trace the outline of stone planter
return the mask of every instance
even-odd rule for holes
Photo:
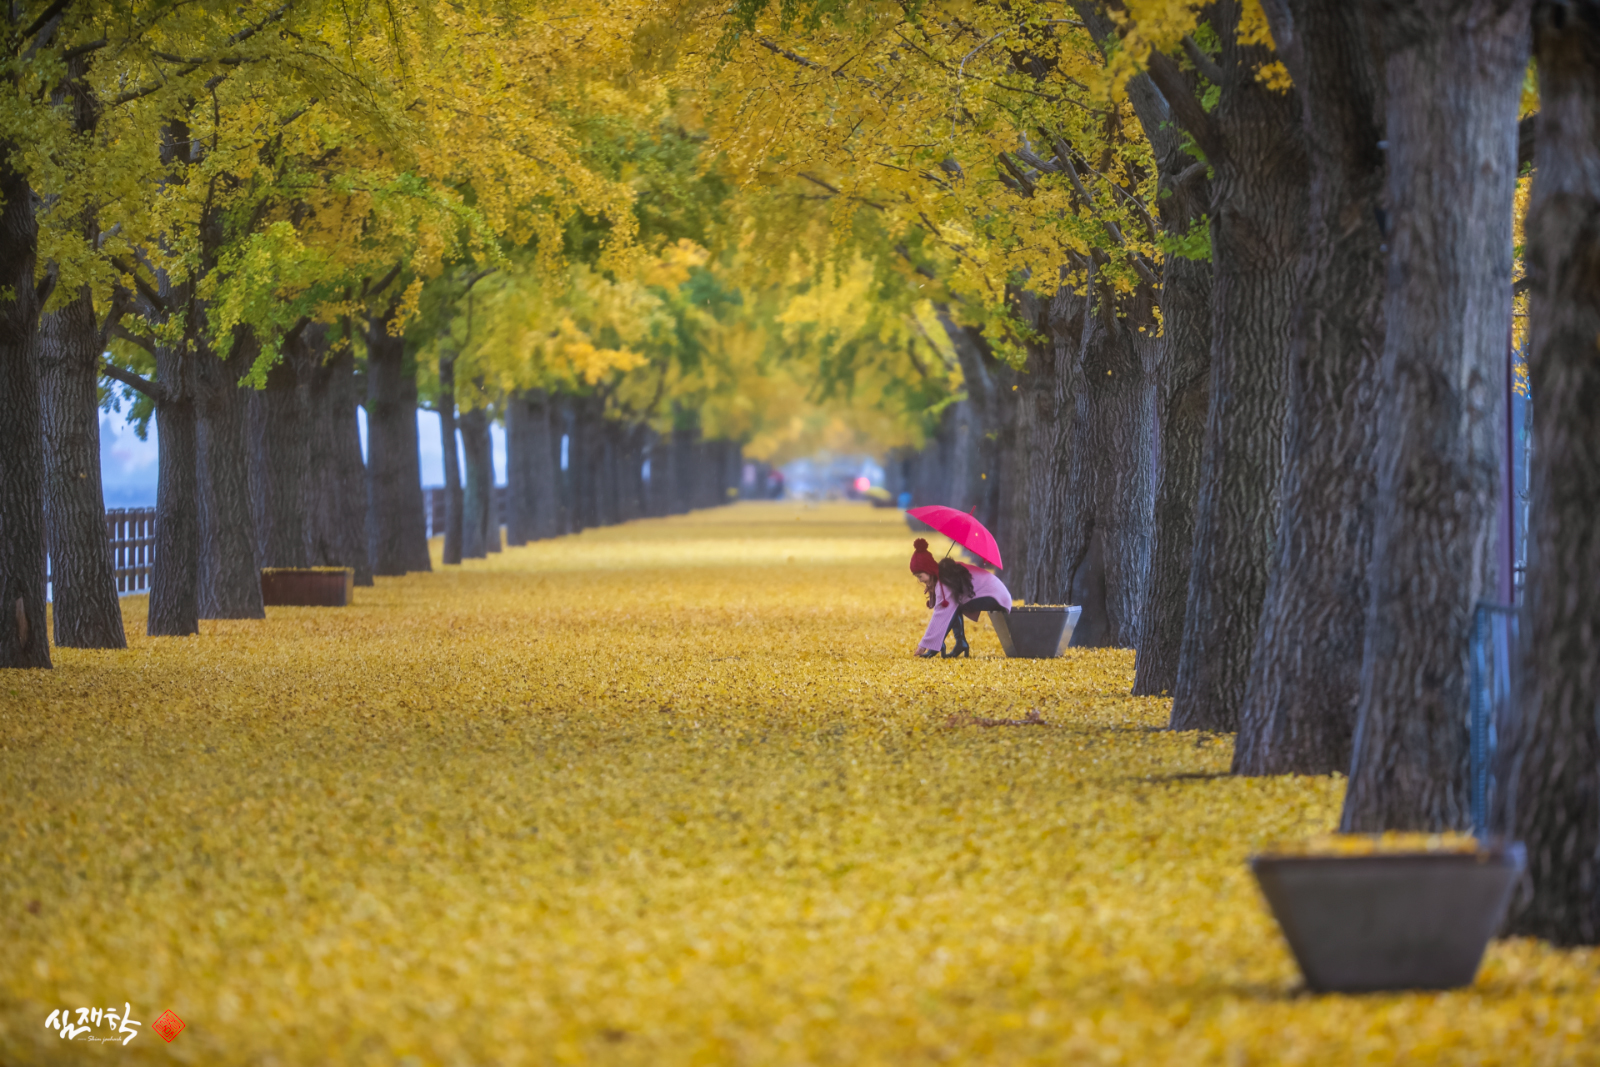
[[[262,602],[268,606],[346,606],[350,603],[353,587],[353,568],[268,568],[261,571]]]
[[[1251,867],[1310,988],[1320,993],[1455,988],[1472,984],[1487,944],[1504,919],[1513,886],[1526,862],[1521,844],[1494,845],[1472,852],[1422,852],[1357,855],[1263,855],[1252,858]]]
[[[1071,640],[1072,632],[1081,611],[1079,606],[1018,606],[1009,612],[993,611],[987,613],[1007,658],[1051,658],[1059,656]]]

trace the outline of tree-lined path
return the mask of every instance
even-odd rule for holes
[[[905,568],[911,536],[897,513],[858,506],[747,503],[546,540],[436,572],[380,579],[347,609],[267,608],[265,620],[202,621],[201,639],[145,636],[142,598],[126,598],[127,650],[57,649],[54,671],[7,672],[0,687],[0,1054],[7,1065],[82,1062],[634,1064],[1591,1062],[1600,1025],[1600,954],[1523,940],[1496,941],[1475,986],[1460,993],[1308,998],[1243,862],[1254,849],[1334,828],[1345,786],[1342,777],[1231,778],[1229,736],[1164,730],[1170,700],[1131,697],[1132,652],[1072,650],[1061,660],[1005,660],[988,625],[973,628],[972,661],[912,660],[926,611]],[[42,1025],[52,1007],[130,1001],[143,1030],[127,1047],[67,1045]],[[170,1047],[149,1030],[163,1008],[188,1024]]]

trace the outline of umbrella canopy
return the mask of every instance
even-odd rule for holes
[[[924,523],[939,533],[968,549],[997,568],[1004,568],[999,549],[993,536],[983,525],[970,514],[945,506],[934,505],[907,509],[906,514]]]

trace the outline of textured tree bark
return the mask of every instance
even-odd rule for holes
[[[1528,848],[1528,877],[1513,906],[1508,932],[1545,938],[1559,945],[1600,944],[1600,597],[1600,416],[1600,209],[1600,4],[1592,0],[1539,0],[1533,8],[1540,105],[1536,165],[1525,227],[1531,322],[1530,387],[1539,408],[1533,424],[1531,538],[1524,615],[1519,721],[1507,746],[1511,756],[1503,794],[1511,801],[1499,824]]]
[[[1155,388],[1157,449],[1150,563],[1138,638],[1133,695],[1168,695],[1175,686],[1185,620],[1207,411],[1209,404],[1211,330],[1210,325],[1211,269],[1209,264],[1169,256],[1163,267],[1161,299],[1163,334],[1150,372]],[[1207,194],[1195,196],[1202,204]]]
[[[1186,613],[1171,715],[1173,729],[1234,730],[1244,693],[1274,545],[1282,451],[1284,367],[1299,290],[1295,268],[1305,236],[1306,162],[1296,94],[1271,91],[1256,80],[1256,71],[1273,57],[1267,48],[1237,43],[1240,6],[1235,0],[1221,0],[1213,23],[1222,42],[1220,98],[1211,115],[1187,116],[1214,172],[1211,235],[1213,262],[1211,383]]]
[[[1074,399],[1077,439],[1072,447],[1071,514],[1076,516],[1067,528],[1078,535],[1067,543],[1064,592],[1082,583],[1084,566],[1096,570],[1103,587],[1103,603],[1084,606],[1085,617],[1092,605],[1103,612],[1103,620],[1092,620],[1082,637],[1074,630],[1073,646],[1133,648],[1137,643],[1149,566],[1153,520],[1153,399],[1146,368],[1155,361],[1145,350],[1157,344],[1156,294],[1146,285],[1119,299],[1103,286],[1094,287],[1094,303],[1084,321],[1079,347],[1074,355],[1077,383]],[[1094,641],[1094,622],[1102,622],[1103,635]]]
[[[200,617],[210,619],[264,618],[256,536],[251,512],[246,404],[246,394],[239,384],[260,348],[250,332],[239,330],[225,359],[212,354],[203,337],[202,305],[191,301],[186,340],[196,354],[199,529],[200,537],[199,576]]]
[[[147,633],[151,636],[183,636],[198,633],[200,547],[198,466],[199,454],[194,379],[194,357],[175,347],[157,346],[155,353],[157,383],[161,391],[154,408],[159,442],[157,499],[150,592],[147,613]]]
[[[302,336],[315,356],[315,370],[310,379],[310,485],[308,503],[308,561],[311,566],[351,566],[356,585],[372,586],[373,578],[366,542],[366,476],[361,451],[354,355],[348,344],[326,354],[327,334],[325,327],[312,323]]]
[[[39,401],[38,336],[40,301],[34,278],[37,247],[34,194],[26,180],[9,165],[15,146],[0,140],[0,284],[0,457],[0,589],[0,668],[50,668],[51,662],[46,624],[46,533],[44,513],[44,462]]]
[[[486,558],[492,527],[492,502],[493,480],[491,445],[488,416],[485,410],[480,407],[461,412],[460,418],[463,452],[466,470],[466,480],[463,509],[462,558]]]
[[[126,640],[106,525],[100,461],[97,387],[101,354],[100,334],[90,291],[85,287],[58,310],[43,316],[40,329],[40,401],[44,447],[44,502],[50,558],[53,636],[57,646],[89,648],[126,648]]]
[[[373,574],[393,576],[431,568],[427,555],[425,516],[422,504],[416,418],[417,396],[414,368],[407,368],[403,338],[390,333],[390,325],[398,309],[394,307],[373,319],[367,334],[367,501],[367,539]]]
[[[308,507],[311,483],[311,428],[309,414],[309,376],[315,372],[314,357],[298,336],[286,339],[282,358],[268,372],[264,388],[246,395],[250,449],[250,484],[259,560],[262,567],[310,567]]]
[[[1149,564],[1135,641],[1137,652],[1133,695],[1167,695],[1175,685],[1186,610],[1209,391],[1211,332],[1211,264],[1170,254],[1163,261],[1160,297],[1162,331],[1155,343],[1141,343],[1153,412],[1152,504]],[[1169,237],[1182,238],[1205,218],[1212,194],[1204,170],[1187,151],[1173,122],[1172,108],[1147,75],[1139,75],[1128,82],[1129,97],[1154,152],[1160,191],[1156,204],[1162,228]],[[1109,40],[1114,29],[1097,5],[1075,4],[1076,9],[1093,23],[1096,40]]]
[[[442,563],[446,565],[458,564],[462,561],[463,509],[464,500],[457,441],[457,423],[454,386],[454,356],[442,355],[439,366],[440,396],[436,406],[440,417],[441,449],[445,498],[445,526],[442,550]],[[511,461],[508,446],[508,483],[516,468]]]
[[[1299,91],[1311,167],[1310,231],[1300,269],[1304,287],[1289,353],[1285,463],[1277,547],[1235,743],[1233,771],[1242,774],[1321,774],[1348,770],[1363,651],[1375,488],[1378,382],[1384,335],[1383,154],[1378,146],[1384,135],[1382,58],[1362,6],[1290,0],[1274,23],[1274,35]]]
[[[1470,822],[1467,769],[1468,650],[1475,603],[1494,594],[1493,555],[1499,485],[1506,349],[1511,327],[1511,226],[1516,169],[1516,118],[1528,56],[1530,0],[1396,0],[1376,5],[1374,17],[1386,55],[1389,232],[1387,288],[1370,599],[1351,774],[1341,823],[1345,832],[1464,829]]]
[[[1087,541],[1086,526],[1092,523],[1092,514],[1074,494],[1084,405],[1078,403],[1081,385],[1079,360],[1087,301],[1063,286],[1047,299],[1025,290],[1014,296],[1020,316],[1039,338],[1028,346],[1027,368],[1014,395],[1031,411],[1031,438],[1013,444],[1028,458],[1025,469],[1028,515],[1026,528],[1009,535],[1003,549],[1016,594],[1029,603],[1061,603],[1069,590],[1072,566],[1081,558],[1078,541]]]
[[[50,555],[52,619],[57,646],[93,648],[126,648],[126,640],[105,519],[100,464],[97,386],[103,343],[90,289],[85,285],[56,311],[43,316],[40,326],[40,398],[45,460],[45,514]],[[76,133],[87,136],[95,129],[100,114],[97,99],[85,82],[91,53],[67,58],[65,76],[54,95],[54,104],[69,107]],[[92,211],[76,217],[78,234],[93,244],[99,235]]]

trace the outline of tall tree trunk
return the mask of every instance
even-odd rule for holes
[[[672,437],[673,483],[673,496],[669,513],[675,515],[688,513],[693,507],[696,431],[689,429],[674,429]]]
[[[616,427],[618,459],[617,476],[620,487],[620,508],[619,517],[621,521],[630,521],[645,515],[644,488],[641,473],[643,461],[642,447],[644,427],[639,423],[625,425],[619,422]]]
[[[573,517],[573,489],[570,466],[570,436],[572,425],[572,416],[570,403],[563,401],[553,401],[550,409],[551,421],[551,446],[554,468],[556,472],[557,522],[558,534],[563,535],[578,532]]]
[[[1526,225],[1531,329],[1530,386],[1538,408],[1533,424],[1533,506],[1523,639],[1519,722],[1510,740],[1509,815],[1500,823],[1528,849],[1528,878],[1513,907],[1509,931],[1567,945],[1600,943],[1600,596],[1600,393],[1600,179],[1600,4],[1592,0],[1538,0],[1533,11],[1540,100],[1536,163]]]
[[[107,530],[101,479],[97,389],[102,346],[91,293],[86,285],[58,310],[43,316],[40,332],[40,385],[45,469],[44,496],[50,560],[54,639],[57,646],[121,649],[127,646]]]
[[[1468,649],[1475,603],[1494,594],[1493,561],[1511,289],[1511,229],[1517,153],[1517,110],[1529,53],[1530,0],[1396,0],[1378,5],[1376,19],[1386,58],[1389,232],[1386,320],[1370,598],[1352,768],[1341,824],[1348,833],[1392,829],[1441,830],[1469,826],[1467,766]]]
[[[1382,61],[1362,6],[1288,0],[1288,16],[1275,19],[1274,34],[1300,94],[1311,166],[1310,229],[1300,272],[1305,281],[1289,355],[1285,464],[1276,561],[1271,575],[1235,746],[1233,770],[1242,774],[1324,774],[1348,769],[1359,687],[1372,539],[1379,369],[1384,339],[1384,268],[1381,226],[1384,169]]]
[[[1186,610],[1209,391],[1211,332],[1211,263],[1169,253],[1163,261],[1160,296],[1162,328],[1156,343],[1142,345],[1154,425],[1153,494],[1149,561],[1136,638],[1136,671],[1133,695],[1167,695],[1175,686]],[[1162,228],[1169,238],[1182,239],[1205,220],[1212,193],[1202,165],[1189,153],[1173,122],[1172,108],[1147,74],[1129,79],[1127,94],[1154,152],[1160,193],[1156,202]],[[1098,41],[1113,41],[1114,27],[1100,5],[1080,2],[1073,5]]]
[[[1001,579],[1024,589],[1031,566],[1029,531],[1031,522],[1030,493],[1031,466],[1037,431],[1037,376],[1032,365],[1023,373],[1001,364],[990,372],[996,395],[995,412],[995,470],[990,477],[998,479],[995,495],[995,520],[990,529],[1000,547],[1005,567],[1001,572]]]
[[[504,419],[506,447],[506,543],[512,546],[524,545],[532,538],[533,512],[530,460],[536,430],[527,394],[515,392],[506,397]]]
[[[1211,265],[1170,255],[1163,266],[1161,300],[1163,327],[1161,342],[1151,353],[1153,365],[1149,370],[1155,387],[1157,449],[1150,562],[1138,638],[1133,695],[1168,695],[1176,684],[1192,563],[1196,512],[1209,399],[1211,331],[1210,325]],[[1209,191],[1184,198],[1203,202]],[[1187,222],[1167,231],[1187,232]],[[1188,217],[1190,212],[1180,209],[1180,217]]]
[[[42,319],[40,343],[41,410],[45,461],[45,510],[51,565],[52,620],[57,646],[96,648],[126,648],[126,641],[105,517],[100,464],[98,406],[99,367],[104,346],[89,286],[83,286],[68,302]],[[91,53],[67,58],[64,78],[54,94],[55,105],[69,107],[76,133],[91,136],[100,115],[98,100],[85,81]],[[75,218],[77,232],[92,246],[100,234],[90,210]]]
[[[1017,576],[1012,592],[1030,603],[1062,603],[1069,590],[1077,540],[1086,538],[1086,526],[1092,524],[1092,514],[1074,494],[1074,471],[1080,458],[1076,451],[1086,407],[1083,403],[1080,358],[1088,301],[1063,286],[1048,298],[1026,291],[1016,294],[1019,311],[1041,340],[1029,345],[1027,373],[1019,384],[1027,394],[1018,403],[1031,405],[1032,439],[1018,444],[1033,461],[1026,467],[1026,492],[1031,511],[1023,538],[1012,533],[1002,553],[1020,556],[1017,560],[1007,559],[1008,573]]]
[[[256,537],[251,513],[246,408],[246,395],[239,383],[260,350],[252,332],[241,329],[233,339],[226,358],[217,358],[202,338],[202,305],[196,301],[190,303],[190,325],[186,338],[195,353],[198,382],[197,425],[200,552],[200,617],[211,619],[264,618]]]
[[[415,365],[409,359],[404,364],[401,385],[401,400],[405,416],[400,427],[403,439],[403,449],[399,458],[401,471],[399,490],[402,544],[407,572],[430,572],[432,568],[427,531],[426,505],[421,483],[419,430],[418,423],[419,396]],[[496,535],[494,550],[499,551],[499,539]]]
[[[464,500],[457,441],[457,420],[455,406],[454,357],[447,354],[441,356],[439,366],[440,393],[437,408],[440,418],[441,446],[445,499],[445,524],[441,563],[447,565],[459,564],[462,559],[463,523],[463,508]],[[508,445],[508,481],[516,466],[511,462]]]
[[[1151,74],[1182,124],[1192,133],[1213,170],[1211,228],[1213,266],[1211,383],[1186,613],[1171,715],[1173,729],[1235,730],[1274,548],[1282,451],[1284,369],[1299,290],[1295,269],[1305,236],[1306,161],[1296,95],[1272,90],[1257,81],[1257,69],[1274,58],[1264,46],[1238,44],[1239,2],[1220,0],[1213,23],[1222,42],[1220,95],[1215,109],[1205,114],[1166,57],[1152,57]]]
[[[340,566],[353,568],[356,585],[372,586],[373,578],[366,543],[366,477],[361,451],[354,355],[348,343],[328,354],[326,327],[313,323],[302,332],[301,341],[310,347],[308,355],[316,369],[311,376],[308,403],[311,424],[309,457],[310,482],[307,519],[308,563],[313,566]]]
[[[147,633],[151,636],[182,636],[198,633],[200,545],[199,452],[194,380],[194,356],[183,351],[181,346],[160,345],[155,352],[157,383],[161,392],[154,404],[159,446],[157,496],[150,590],[147,613]]]
[[[0,140],[0,292],[0,457],[0,589],[0,668],[50,668],[51,662],[46,624],[46,533],[44,513],[44,461],[39,400],[38,335],[40,301],[34,277],[37,247],[34,194],[25,178],[11,168],[15,146]]]
[[[393,306],[373,319],[367,334],[367,498],[368,502],[367,541],[374,575],[398,576],[413,570],[429,570],[425,521],[420,484],[420,466],[416,422],[417,395],[414,368],[407,368],[403,338],[389,332],[398,308]]]
[[[670,437],[650,429],[646,449],[650,472],[646,487],[646,502],[647,514],[652,517],[661,517],[667,513],[666,506],[671,465],[669,459]]]
[[[462,411],[460,418],[463,452],[466,470],[466,482],[463,509],[462,558],[486,558],[492,527],[492,503],[493,479],[491,445],[488,416],[482,407]]]
[[[559,534],[560,506],[559,436],[553,436],[550,399],[541,390],[528,394],[528,413],[526,471],[530,519],[529,535],[531,539],[551,538]]]
[[[1072,591],[1071,602],[1085,605],[1072,641],[1075,647],[1136,647],[1148,573],[1153,525],[1152,472],[1153,407],[1145,348],[1156,344],[1155,291],[1144,285],[1122,298],[1090,280],[1094,303],[1087,310],[1074,359],[1076,378],[1071,503],[1068,528],[1074,536],[1065,543],[1064,585],[1038,592],[1060,602],[1060,593]]]
[[[311,478],[311,425],[308,408],[310,396],[309,377],[315,373],[314,357],[298,337],[286,338],[282,359],[268,371],[264,388],[246,396],[249,421],[251,497],[259,557],[262,567],[304,567],[311,566],[308,507]]]

